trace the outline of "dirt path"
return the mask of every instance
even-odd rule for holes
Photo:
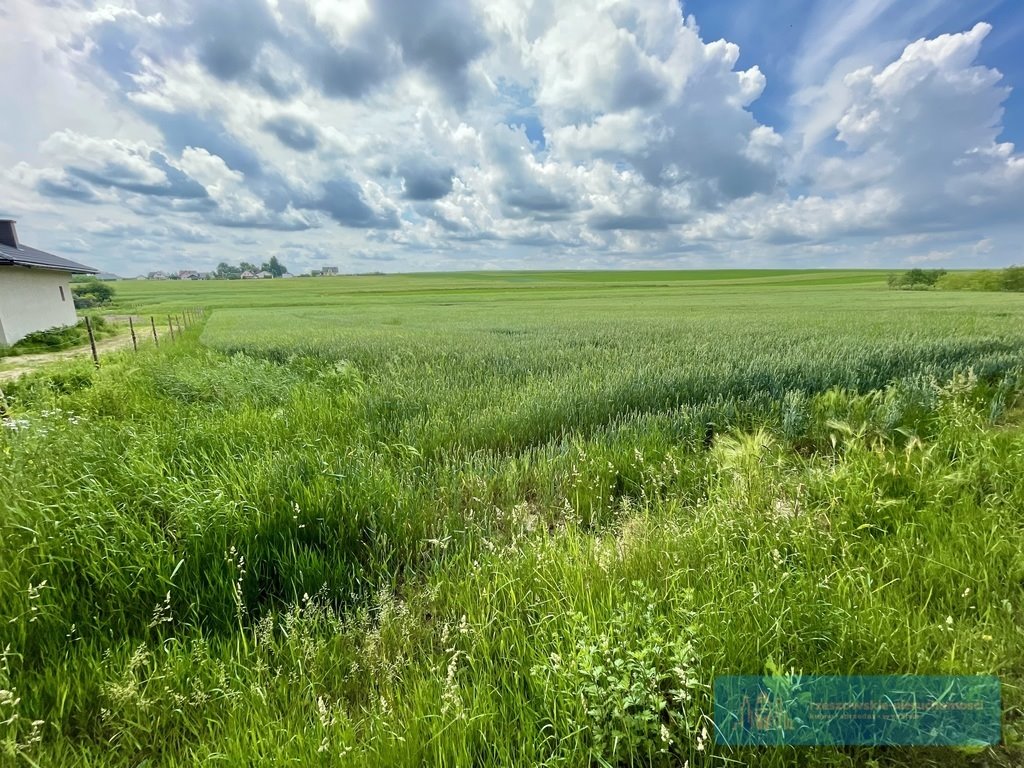
[[[90,345],[87,343],[82,346],[50,353],[29,354],[0,359],[0,381],[7,381],[15,379],[26,373],[36,370],[40,367],[47,364],[80,357],[89,357],[91,353]],[[101,354],[126,347],[131,345],[131,337],[126,328],[115,336],[96,341],[97,351]]]

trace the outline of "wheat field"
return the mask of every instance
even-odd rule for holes
[[[14,765],[689,766],[1009,766],[1021,764],[1024,595],[1024,307],[1014,295],[887,291],[884,274],[775,271],[768,273],[553,273],[375,276],[240,282],[118,283],[118,310],[161,316],[201,305],[205,317],[173,343],[108,356],[98,371],[85,363],[63,364],[8,384],[0,454],[0,763]],[[1003,682],[1003,745],[991,748],[734,748],[715,744],[711,689],[715,676],[779,671],[831,674],[995,674]]]

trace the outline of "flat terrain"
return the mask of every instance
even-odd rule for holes
[[[74,360],[10,383],[0,455],[0,650],[0,755],[44,765],[581,765],[1021,765],[1024,594],[1024,304],[1013,294],[888,291],[882,272],[512,273],[340,277],[263,281],[118,283],[117,309],[146,316],[204,307],[206,320],[172,345],[110,354],[99,372]],[[996,674],[1003,682],[1004,744],[993,748],[738,749],[715,745],[711,688],[716,675],[781,671],[835,674]]]
[[[88,343],[73,348],[54,352],[26,354],[5,358],[0,358],[0,381],[12,380],[52,363],[83,358],[91,358],[91,348]],[[111,351],[131,347],[131,337],[126,331],[115,337],[98,340],[96,345],[98,354],[102,355]]]
[[[124,307],[159,314],[190,306],[197,302],[209,309],[233,307],[286,307],[336,305],[361,297],[371,300],[384,293],[392,299],[440,294],[470,297],[536,295],[557,299],[582,293],[617,293],[624,289],[657,290],[664,289],[689,290],[733,288],[758,288],[768,286],[799,288],[803,286],[828,287],[859,286],[884,287],[888,273],[862,270],[843,271],[769,270],[709,270],[705,271],[579,272],[535,272],[433,273],[398,275],[371,275],[235,281],[121,281],[116,284],[120,304]]]

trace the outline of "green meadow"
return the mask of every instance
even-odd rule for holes
[[[165,317],[201,306],[204,316],[176,340],[108,355],[98,371],[85,362],[64,363],[6,385],[0,447],[0,765],[81,766],[299,765],[354,766],[1017,766],[1024,754],[1024,303],[1012,293],[888,291],[885,272],[780,271],[472,273],[192,282],[120,281],[115,311]],[[792,673],[830,674],[993,674],[1002,679],[1003,743],[994,747],[724,747],[714,741],[712,686],[717,675]]]

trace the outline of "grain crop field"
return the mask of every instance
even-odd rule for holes
[[[109,356],[99,370],[75,361],[6,385],[7,414],[0,435],[0,606],[8,621],[0,627],[0,764],[20,765],[689,766],[1016,766],[1024,762],[1024,483],[1024,305],[1016,294],[888,291],[883,272],[482,273],[117,284],[117,310],[161,315],[201,305],[206,318],[173,343]],[[716,675],[791,671],[828,674],[995,674],[1002,680],[1003,744],[986,748],[735,748],[715,744],[711,687]]]

